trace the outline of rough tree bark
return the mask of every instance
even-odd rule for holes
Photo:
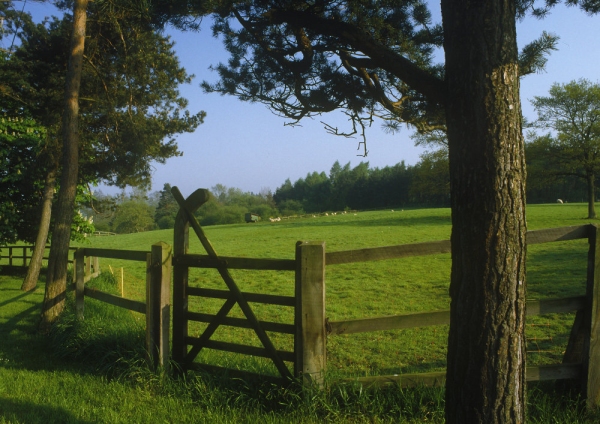
[[[448,133],[452,200],[452,224],[451,319],[449,336],[446,393],[446,423],[520,423],[525,421],[525,340],[524,336],[526,227],[525,214],[525,166],[519,86],[515,21],[515,2],[510,0],[488,0],[480,3],[467,0],[441,0],[445,41],[447,96],[446,112]]]
[[[39,227],[31,260],[29,265],[27,274],[21,286],[21,290],[26,291],[30,291],[36,288],[41,268],[50,226],[51,217],[52,203],[56,181],[56,176],[57,170],[55,165],[48,172],[46,176],[41,206]]]
[[[86,12],[88,0],[75,0],[73,16],[73,31],[70,48],[70,55],[65,88],[65,109],[63,113],[63,159],[59,193],[53,230],[53,237],[48,266],[46,287],[40,326],[41,331],[47,332],[63,310],[66,295],[68,256],[70,240],[70,233],[78,178],[79,144],[78,118],[79,108],[79,92],[82,69],[86,24]]]

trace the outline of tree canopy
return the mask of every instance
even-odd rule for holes
[[[106,14],[102,2],[90,6],[87,32],[93,35],[87,44],[82,78],[80,170],[79,184],[102,182],[119,186],[150,186],[153,160],[163,163],[170,157],[180,155],[174,137],[177,133],[194,131],[204,118],[204,111],[192,114],[186,110],[187,102],[179,93],[179,85],[191,83],[191,77],[180,65],[173,51],[173,42],[158,32],[124,15]],[[3,53],[0,63],[1,97],[0,114],[4,117],[0,145],[9,166],[3,169],[8,177],[2,177],[4,217],[12,223],[27,222],[23,226],[11,225],[12,234],[1,239],[6,242],[16,239],[34,241],[37,228],[32,222],[36,222],[46,174],[57,168],[62,149],[59,142],[63,104],[66,64],[72,17],[67,13],[61,19],[53,18],[36,25],[29,15],[4,9],[9,28],[15,31],[20,42],[11,53]]]
[[[87,33],[92,35],[87,42],[82,74],[80,115],[82,131],[81,176],[82,181],[103,181],[120,187],[150,185],[151,161],[163,162],[170,157],[180,155],[173,137],[178,133],[194,131],[204,118],[204,111],[193,114],[186,110],[187,102],[179,93],[179,85],[191,83],[191,76],[181,67],[173,49],[173,42],[156,30],[151,30],[127,15],[104,14],[103,2],[90,5],[88,12],[91,17],[87,26]],[[68,42],[73,19],[67,12],[62,19],[54,18],[44,23],[34,24],[28,16],[18,16],[22,23],[18,35],[21,43],[2,65],[4,74],[20,76],[17,80],[8,80],[4,92],[19,100],[21,113],[27,113],[56,134],[60,126]]]
[[[545,161],[548,165],[546,170],[549,175],[573,176],[583,179],[588,184],[588,218],[595,218],[596,214],[594,204],[596,199],[595,192],[595,181],[600,172],[600,85],[583,79],[563,84],[553,84],[549,92],[549,96],[537,96],[531,101],[539,116],[533,125],[540,129],[552,131],[541,136],[533,132],[529,134],[529,141],[536,154],[532,160]]]

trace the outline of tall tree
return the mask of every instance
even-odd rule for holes
[[[87,9],[92,18],[87,27],[91,37],[85,48],[86,58],[83,64],[81,87],[83,99],[80,105],[80,162],[79,183],[84,184],[100,180],[118,186],[149,186],[152,161],[164,162],[167,158],[180,154],[173,139],[174,134],[194,130],[204,119],[204,111],[193,115],[186,111],[187,101],[179,96],[178,85],[190,82],[191,78],[180,65],[173,51],[173,42],[139,22],[121,7],[106,11],[106,2],[96,2]],[[53,169],[60,170],[58,160],[61,150],[55,143],[55,136],[60,130],[61,91],[64,93],[64,70],[67,64],[67,45],[72,26],[72,16],[67,14],[61,19],[56,19],[34,26],[27,15],[21,17],[20,45],[0,67],[1,73],[9,76],[3,98],[10,96],[18,100],[19,107],[45,125],[49,133],[41,156],[45,158],[45,165],[39,168],[47,171],[46,181],[51,179]],[[44,197],[46,214],[42,214],[36,246],[43,247],[43,233],[50,221],[50,209],[53,197],[49,195]],[[34,266],[42,263],[32,259],[29,272],[23,284],[24,291],[35,287],[39,271]],[[26,199],[30,202],[41,197],[41,193]],[[45,192],[52,193],[54,187],[48,186]],[[43,176],[36,181],[44,181]]]
[[[417,204],[448,205],[449,202],[450,188],[448,158],[448,153],[447,149],[439,149],[434,151],[426,151],[420,156],[421,160],[413,167],[413,177],[410,189],[411,197]]]
[[[594,84],[587,80],[584,79],[563,84],[553,84],[550,89],[548,97],[537,96],[533,98],[532,103],[538,114],[538,118],[534,124],[537,128],[549,129],[555,132],[540,136],[533,133],[529,134],[530,142],[535,148],[535,152],[548,162],[547,172],[554,175],[573,176],[583,179],[587,183],[588,219],[596,218],[595,204],[596,198],[595,182],[600,173],[600,84]]]
[[[160,190],[158,204],[154,216],[154,220],[160,229],[167,229],[174,228],[175,218],[179,210],[179,207],[171,192],[171,184],[165,183],[161,192]]]
[[[62,169],[60,183],[60,190],[56,210],[56,218],[53,229],[53,242],[50,250],[41,322],[39,327],[43,331],[49,331],[50,327],[56,320],[64,308],[67,280],[67,272],[71,225],[78,180],[79,164],[79,93],[83,63],[84,48],[85,42],[87,0],[75,0],[73,7],[73,30],[71,42],[65,89],[65,104],[62,123],[63,138]]]
[[[156,0],[153,11],[160,17],[176,15],[175,23],[183,26],[198,23],[185,20],[190,14],[205,15],[213,5],[217,16],[213,31],[222,35],[232,59],[216,68],[222,79],[217,85],[204,84],[206,89],[238,96],[241,100],[260,101],[294,122],[305,117],[341,108],[347,112],[358,130],[376,115],[388,120],[408,123],[423,131],[447,127],[451,183],[452,223],[451,319],[448,352],[446,415],[447,423],[495,423],[524,422],[525,350],[524,328],[525,310],[525,170],[518,77],[537,70],[544,64],[543,54],[555,46],[556,38],[546,34],[518,54],[515,19],[534,5],[532,0],[490,0],[478,3],[467,0],[441,0],[442,25],[433,25],[427,7],[421,0],[358,1],[260,1],[220,3]],[[430,54],[440,45],[445,51],[444,67],[433,66]],[[548,0],[549,8],[557,2]],[[592,0],[584,7],[594,7]]]

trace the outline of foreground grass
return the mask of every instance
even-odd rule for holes
[[[358,386],[335,384],[337,377],[434,370],[444,368],[446,328],[436,327],[333,338],[328,341],[329,389],[303,393],[293,388],[284,389],[266,383],[248,382],[211,375],[190,374],[177,382],[158,373],[149,373],[143,361],[143,316],[87,300],[85,321],[76,323],[71,312],[65,315],[49,340],[35,334],[44,284],[32,293],[20,292],[20,276],[0,275],[0,422],[297,422],[443,422],[443,390],[438,388],[361,390]],[[326,240],[329,251],[443,239],[450,237],[450,217],[448,209],[404,211],[386,211],[267,224],[208,227],[205,232],[221,255],[292,258],[295,240]],[[327,315],[333,320],[446,308],[450,255],[437,255],[424,258],[335,267],[327,270]],[[540,298],[581,294],[584,287],[587,245],[584,241],[531,246],[528,259],[528,296]],[[598,423],[600,416],[588,416],[575,396],[555,389],[554,383],[528,385],[528,423]],[[560,362],[573,316],[561,314],[528,321],[528,362],[533,363]],[[92,282],[104,290],[120,291],[120,267],[124,268],[125,296],[143,299],[145,266],[131,262],[100,260],[104,271],[110,266],[116,275]],[[585,205],[532,206],[527,211],[530,229],[584,224]],[[293,291],[293,274],[272,272],[254,273],[236,272],[234,277],[243,290],[288,294]],[[172,231],[92,239],[93,247],[145,250],[157,240],[172,241]],[[271,372],[269,365],[208,352],[203,360]],[[209,271],[193,270],[191,284],[222,287],[222,281]],[[290,322],[284,310],[259,309],[260,318]],[[251,339],[245,332],[218,334],[224,340]],[[276,339],[278,346],[289,347],[290,339]],[[192,251],[202,253],[199,243],[192,238]],[[209,310],[220,305],[203,305]]]

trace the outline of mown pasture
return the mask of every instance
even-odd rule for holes
[[[86,323],[74,324],[71,316],[60,325],[69,329],[63,343],[49,345],[33,332],[43,293],[43,281],[34,293],[19,293],[19,276],[0,275],[1,290],[0,337],[0,422],[252,422],[443,422],[443,391],[430,389],[365,391],[335,386],[322,394],[314,393],[307,398],[269,386],[211,380],[207,376],[191,377],[177,385],[147,372],[135,361],[127,358],[133,345],[143,345],[143,316],[104,305],[92,299],[86,302]],[[451,227],[449,209],[360,212],[331,216],[204,228],[219,255],[292,259],[297,240],[324,240],[329,251],[448,239]],[[333,320],[380,316],[448,308],[449,254],[329,267],[326,272],[327,296],[327,316]],[[328,381],[343,377],[443,370],[447,328],[443,326],[334,337],[328,340]],[[582,295],[587,263],[587,242],[581,240],[531,246],[528,253],[528,295],[529,299]],[[539,364],[560,362],[573,318],[571,314],[554,314],[527,320],[528,363]],[[555,396],[552,384],[530,384],[528,422],[594,422],[597,417],[584,414],[578,403]],[[527,211],[529,229],[587,224],[585,204],[530,205]],[[141,263],[101,259],[103,271],[113,270],[114,277],[91,283],[119,292],[122,267],[124,296],[144,300],[145,266]],[[292,273],[231,270],[242,291],[293,295]],[[120,249],[147,250],[157,241],[172,243],[172,230],[93,238],[85,246]],[[207,351],[201,361],[274,374],[274,368],[266,361]],[[215,270],[193,270],[189,278],[192,285],[225,288]],[[292,311],[266,307],[255,309],[260,319],[291,322]],[[240,330],[217,333],[219,339],[258,344],[250,331]],[[194,234],[190,235],[192,253],[204,253]],[[203,303],[190,306],[214,311],[220,304]],[[289,348],[292,339],[276,338],[277,347]]]
[[[295,242],[301,240],[325,240],[327,251],[335,251],[448,239],[451,231],[450,211],[445,209],[361,212],[248,224],[208,227],[204,229],[217,253],[224,256],[272,258],[293,258]],[[331,321],[448,309],[449,305],[448,289],[451,260],[449,254],[384,261],[331,266],[326,269],[326,315]],[[328,341],[328,366],[331,376],[341,377],[422,372],[444,369],[445,364],[447,327],[439,326],[332,337]],[[587,244],[585,240],[531,246],[528,255],[528,299],[575,296],[583,293],[587,260]],[[561,362],[573,317],[569,313],[530,318],[527,323],[528,359],[531,365]],[[585,224],[585,204],[558,204],[554,205],[532,205],[527,209],[529,229],[536,229]],[[294,273],[273,271],[247,271],[231,270],[232,274],[242,291],[273,294],[294,295]],[[145,233],[91,239],[91,247],[146,250],[157,241],[172,243],[172,231],[157,231]],[[104,271],[109,265],[119,278],[122,266],[125,296],[144,300],[145,269],[143,264],[105,259],[100,261]],[[206,350],[199,360],[238,367],[260,368],[260,372],[277,373],[268,360],[242,358],[238,355]],[[293,312],[290,308],[253,305],[260,320],[293,323]],[[259,346],[260,342],[250,330],[221,327],[213,337],[218,340],[235,341]],[[210,288],[226,288],[215,270],[192,269],[190,273],[190,284]],[[222,301],[204,301],[190,305],[190,310],[215,313],[221,305]],[[292,337],[273,334],[276,347],[291,350]],[[192,231],[190,252],[205,253]],[[204,326],[198,324],[190,329],[191,334],[199,333]],[[242,316],[241,311],[234,309],[230,316]]]

